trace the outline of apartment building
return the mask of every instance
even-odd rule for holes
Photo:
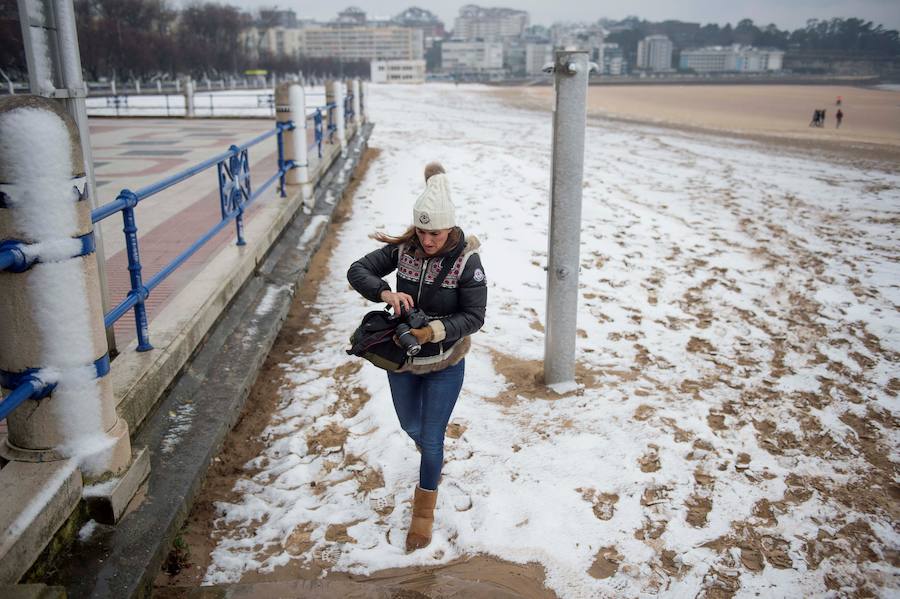
[[[529,16],[527,12],[519,10],[504,8],[486,8],[473,5],[466,5],[459,9],[459,16],[455,19],[453,37],[465,40],[478,39],[492,41],[520,37],[529,25]]]
[[[667,36],[663,35],[652,35],[646,37],[638,42],[636,66],[638,69],[656,72],[666,72],[672,70],[671,63],[672,63],[673,45]]]

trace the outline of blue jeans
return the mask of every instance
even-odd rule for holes
[[[459,395],[463,383],[465,367],[464,359],[457,364],[438,371],[420,375],[407,372],[398,373],[387,372],[394,405],[401,427],[420,448],[421,453],[419,487],[429,490],[436,490],[443,465],[444,439],[446,430],[451,414]]]

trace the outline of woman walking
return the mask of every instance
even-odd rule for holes
[[[441,164],[431,163],[425,167],[426,188],[416,201],[413,210],[413,225],[400,235],[394,237],[379,232],[373,237],[385,245],[353,263],[348,272],[348,279],[353,288],[369,301],[389,303],[396,315],[417,307],[428,315],[429,325],[411,330],[422,349],[397,371],[387,373],[394,406],[400,425],[413,441],[420,452],[419,484],[415,487],[412,520],[406,540],[406,551],[412,551],[430,544],[439,481],[443,464],[443,450],[446,428],[463,384],[466,354],[470,346],[469,336],[479,330],[484,322],[487,294],[486,280],[478,252],[480,242],[473,236],[466,237],[456,223],[454,206],[451,200],[448,178]],[[395,292],[382,278],[397,270]]]

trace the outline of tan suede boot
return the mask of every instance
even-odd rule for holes
[[[433,491],[422,489],[417,484],[414,495],[413,512],[411,525],[406,540],[406,551],[410,552],[427,546],[431,540],[434,517],[434,511],[437,499],[437,490]]]

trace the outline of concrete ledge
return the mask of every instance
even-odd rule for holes
[[[133,436],[159,398],[172,382],[239,290],[250,277],[303,204],[301,186],[287,186],[287,197],[261,200],[253,207],[254,217],[246,221],[244,234],[247,244],[240,247],[231,243],[220,250],[185,288],[178,293],[150,323],[150,340],[155,349],[147,352],[136,352],[137,341],[132,341],[112,363],[110,374],[119,415],[127,422]],[[335,146],[316,167],[326,169],[340,158],[339,146]],[[321,187],[323,174],[317,170],[316,186]]]
[[[123,476],[106,482],[84,487],[83,494],[90,517],[98,522],[105,524],[115,524],[119,519],[139,487],[150,473],[150,455],[146,448],[141,448],[135,452],[135,456],[128,469]]]
[[[0,527],[3,531],[0,541],[0,584],[14,584],[25,574],[81,500],[82,486],[81,474],[72,460],[42,463],[11,462],[0,471],[0,487],[3,491],[3,500],[0,504]]]

